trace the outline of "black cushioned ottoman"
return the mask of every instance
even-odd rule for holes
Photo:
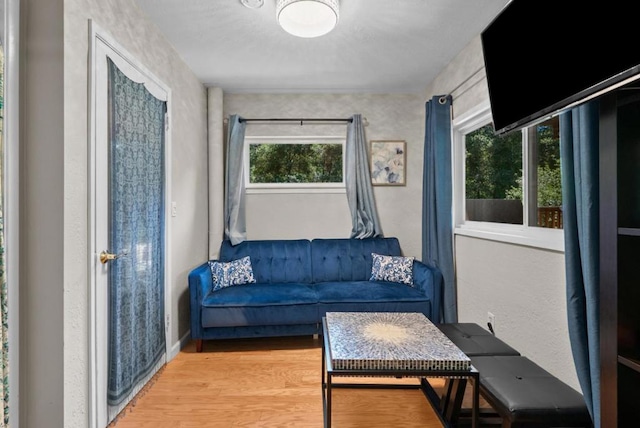
[[[480,373],[480,388],[483,398],[502,416],[502,428],[543,427],[592,427],[592,422],[582,395],[524,356],[478,356],[471,358],[472,364]]]
[[[521,355],[518,351],[476,323],[443,323],[437,325],[441,331],[469,357],[487,355],[496,355],[505,356],[510,355],[517,356]]]

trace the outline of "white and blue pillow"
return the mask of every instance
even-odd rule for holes
[[[210,261],[208,263],[211,271],[213,283],[213,292],[230,286],[252,283],[256,282],[253,272],[250,257],[246,256],[242,258],[228,262]]]
[[[393,256],[381,255],[376,253],[372,253],[373,264],[372,265],[372,272],[370,281],[384,281],[400,283],[413,286],[413,269],[414,257]]]

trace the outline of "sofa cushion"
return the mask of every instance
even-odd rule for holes
[[[210,294],[204,298],[202,305],[205,307],[220,307],[232,305],[237,306],[290,305],[316,303],[318,302],[318,293],[311,285],[290,283],[282,284],[272,284],[256,283],[226,288]]]
[[[413,267],[414,257],[393,256],[389,256],[372,253],[372,264],[371,281],[386,281],[400,283],[409,285],[413,285]]]
[[[372,253],[382,254],[394,256],[402,256],[398,238],[368,238],[366,239],[314,239],[311,243],[311,255],[313,282],[317,283],[335,281],[366,281],[371,277],[372,263]]]
[[[351,302],[371,302],[390,301],[394,302],[401,301],[428,301],[428,297],[422,293],[415,289],[406,285],[390,282],[365,280],[367,281],[333,282],[327,282],[311,285],[317,291],[318,301],[322,303]]]
[[[271,284],[257,283],[228,287],[209,294],[204,298],[202,305],[202,324],[203,328],[214,327],[248,326],[257,325],[277,325],[304,324],[318,322],[317,291],[307,285],[291,283],[277,283]]]
[[[247,284],[256,282],[253,274],[250,257],[246,255],[246,257],[228,262],[212,261],[208,262],[211,271],[213,284],[213,291],[235,285]]]
[[[319,316],[324,317],[327,312],[419,312],[428,317],[431,313],[431,303],[428,297],[417,290],[407,285],[389,282],[377,282],[366,280],[364,281],[340,282],[330,282],[314,284],[313,287],[317,290],[319,303]]]
[[[251,257],[252,266],[255,278],[258,283],[310,283],[312,279],[311,270],[311,249],[309,240],[261,240],[245,241],[234,246],[226,239],[221,246],[219,260],[224,262],[247,256]]]

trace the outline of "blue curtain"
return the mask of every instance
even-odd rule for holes
[[[599,291],[599,112],[597,100],[562,114],[560,118],[560,137],[565,251],[567,305],[569,334],[575,366],[583,394],[596,428],[600,427]]]
[[[109,327],[108,390],[109,420],[113,419],[117,414],[165,362],[164,295],[164,227],[165,223],[164,166],[164,140],[166,103],[153,97],[141,83],[132,82],[109,60],[110,133],[109,137],[110,225],[109,247],[112,252],[126,255],[109,263]]]
[[[347,197],[352,219],[352,229],[350,237],[359,239],[383,236],[377,213],[373,191],[367,146],[361,114],[354,114],[348,126],[347,131],[345,163],[346,177],[345,177]]]
[[[244,163],[243,159],[246,122],[242,121],[240,116],[236,115],[232,115],[229,120],[226,147],[225,186],[225,239],[229,239],[232,245],[236,245],[246,240],[245,186],[244,167]]]
[[[452,200],[452,160],[451,121],[451,97],[435,96],[426,103],[426,114],[423,181],[423,214],[422,237],[422,260],[438,267],[442,272],[444,280],[443,301],[443,314],[439,318],[447,322],[457,322],[457,294],[454,273]]]

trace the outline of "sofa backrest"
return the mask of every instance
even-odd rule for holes
[[[314,239],[311,243],[311,253],[313,282],[344,281],[360,281],[367,280],[371,277],[372,261],[372,252],[384,255],[398,256],[402,255],[398,238],[391,237],[389,238],[347,239]]]
[[[309,240],[249,240],[233,246],[228,240],[224,240],[221,245],[219,260],[225,262],[241,258],[250,255],[253,272],[257,283],[312,283],[311,266],[311,252]]]

